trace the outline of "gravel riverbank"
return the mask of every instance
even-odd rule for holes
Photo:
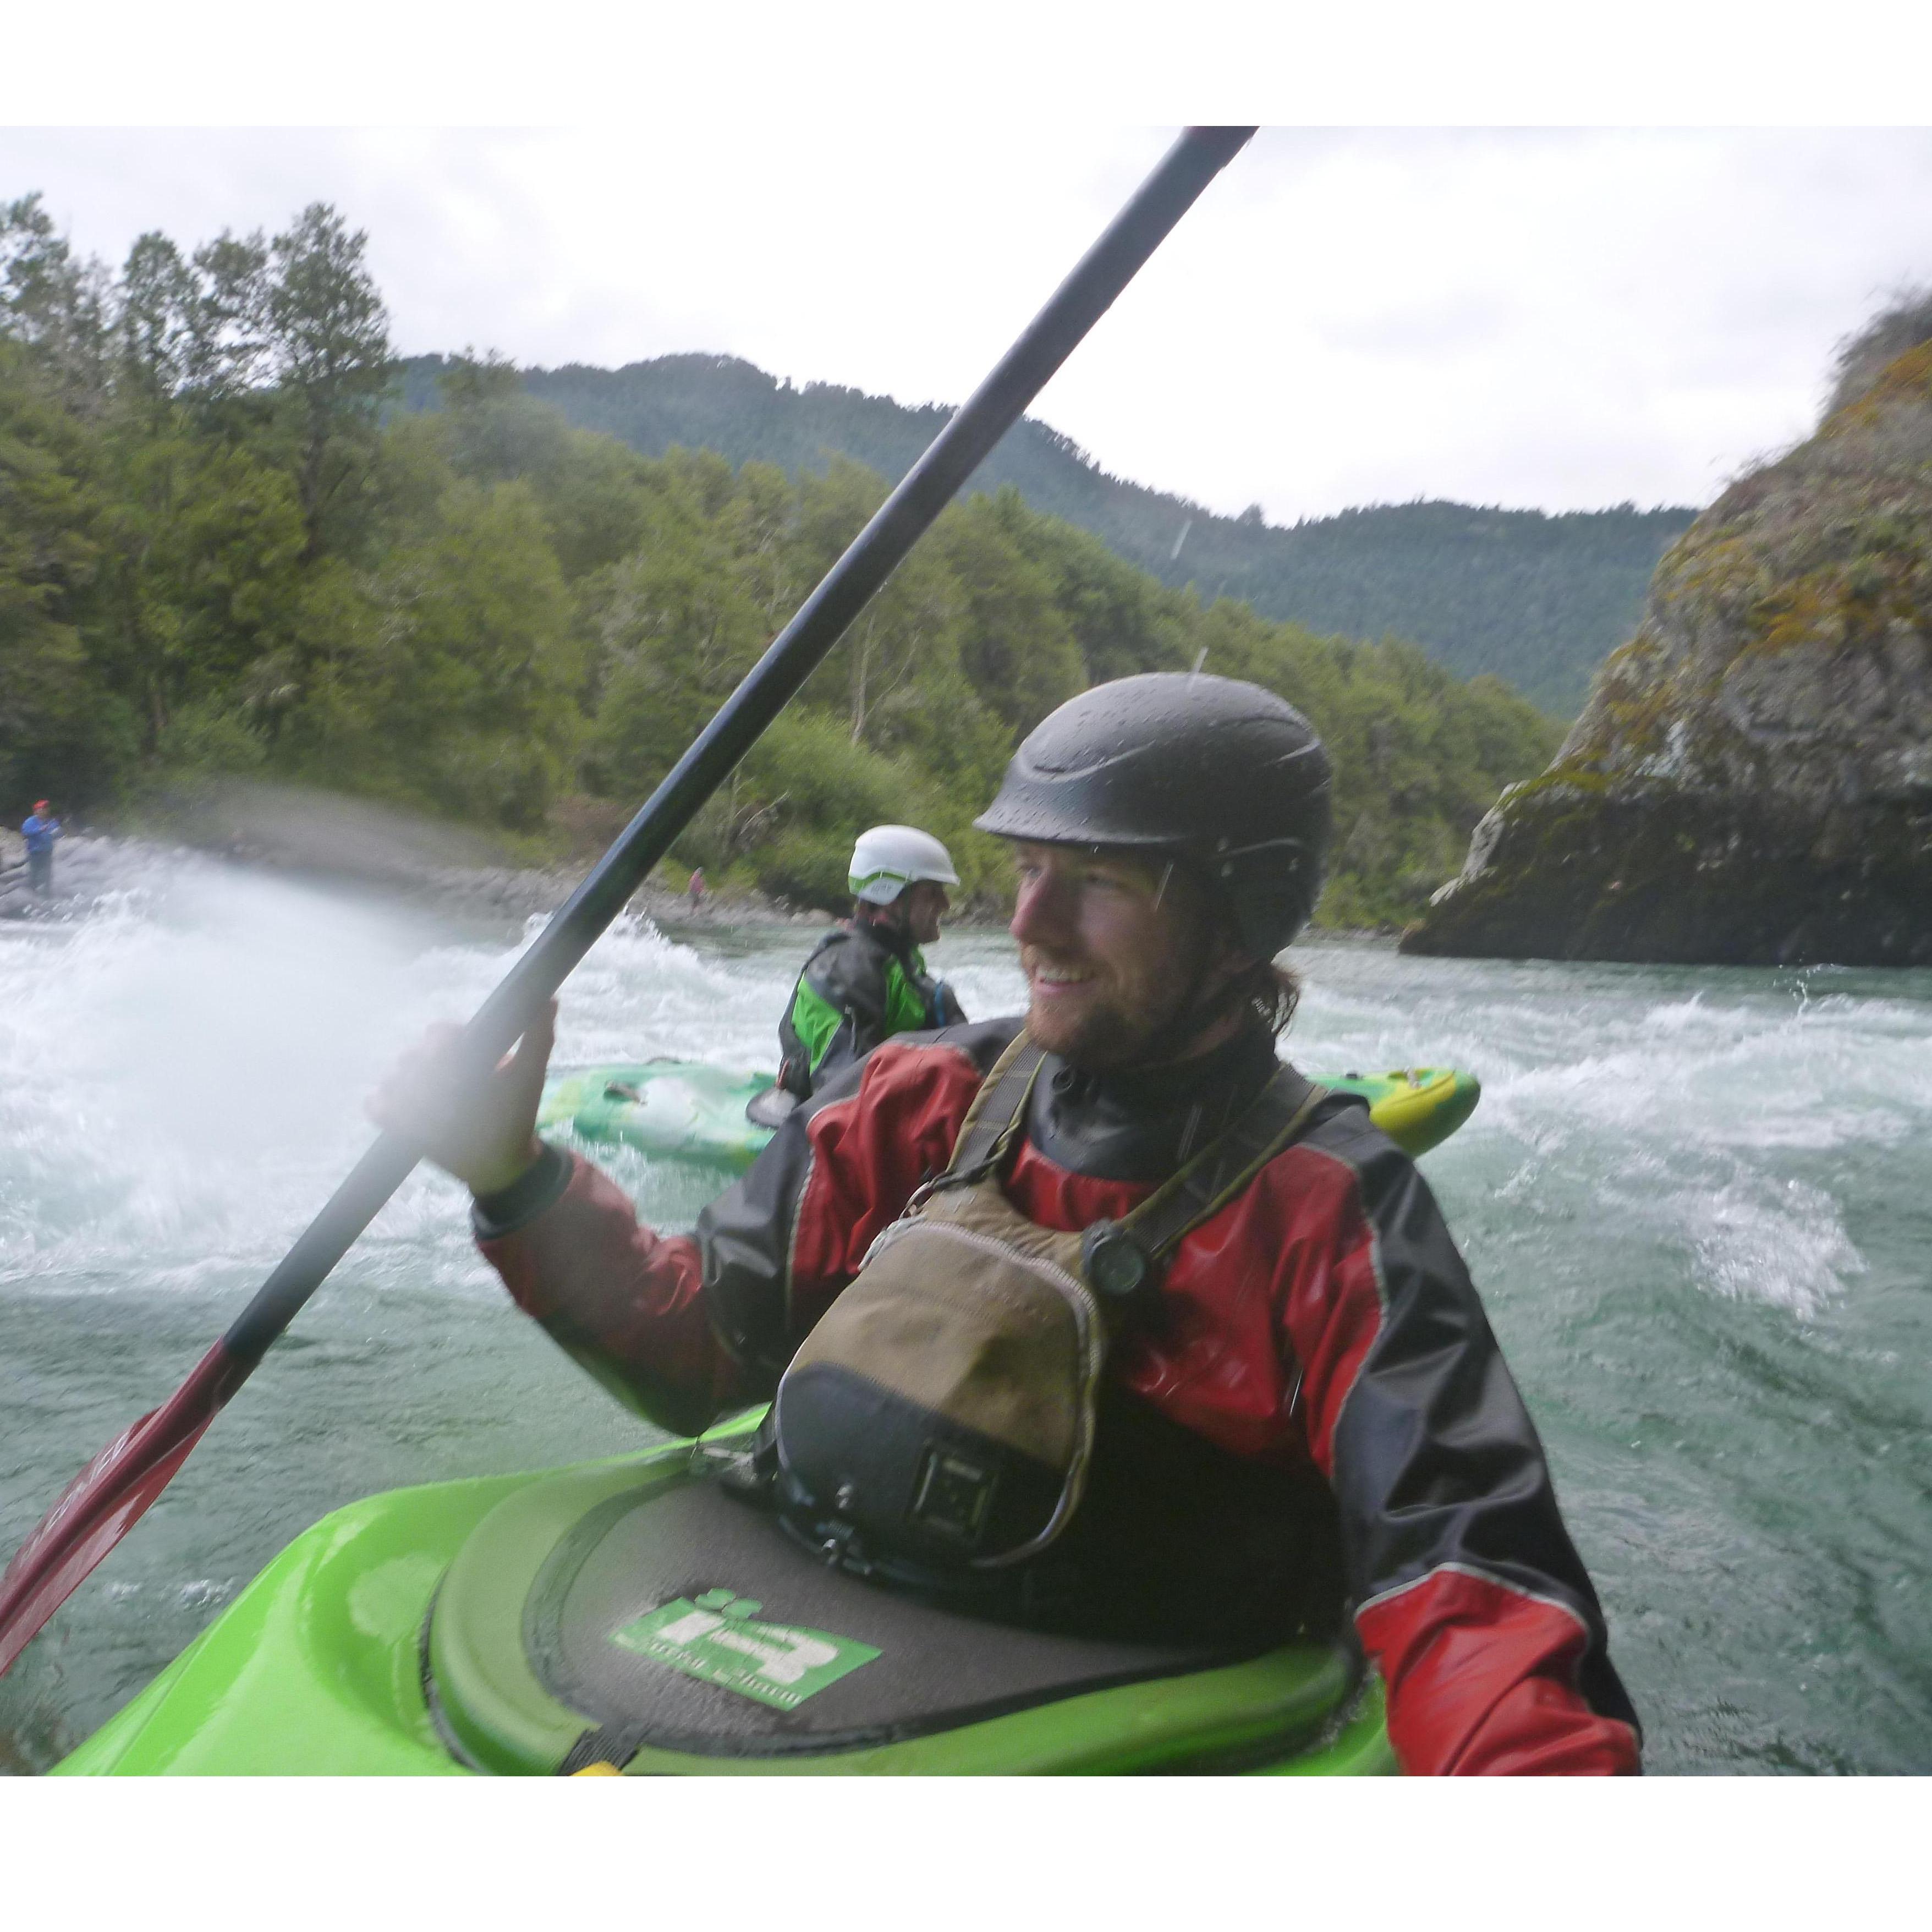
[[[231,780],[170,796],[107,826],[71,827],[56,849],[54,895],[40,902],[27,888],[23,842],[16,832],[0,831],[0,919],[61,915],[113,890],[122,868],[115,856],[130,848],[187,848],[257,869],[326,883],[352,885],[428,912],[470,920],[520,921],[560,907],[594,862],[603,843],[594,840],[566,862],[518,865],[488,835],[335,794]],[[827,919],[824,911],[790,908],[755,892],[714,893],[694,909],[683,892],[648,880],[629,902],[634,911],[682,926],[820,926]]]

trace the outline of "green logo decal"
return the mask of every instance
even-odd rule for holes
[[[854,1640],[813,1629],[752,1621],[762,1604],[716,1588],[694,1599],[676,1599],[614,1633],[611,1642],[694,1677],[788,1712],[881,1653]]]

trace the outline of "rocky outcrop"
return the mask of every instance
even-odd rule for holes
[[[1410,952],[1652,962],[1920,965],[1932,962],[1932,342],[1921,342],[1886,364],[1803,445],[1732,484],[1666,555],[1654,578],[1640,632],[1600,670],[1585,710],[1546,772],[1505,792],[1476,830],[1465,866],[1402,941]]]

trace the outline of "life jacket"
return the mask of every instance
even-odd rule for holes
[[[780,1087],[801,1100],[809,1098],[822,1081],[894,1034],[958,1024],[964,1018],[949,986],[927,972],[921,950],[896,932],[872,922],[854,921],[826,933],[806,959],[779,1025]]]
[[[872,1244],[854,1278],[808,1335],[780,1379],[759,1456],[780,1517],[831,1560],[921,1580],[985,1577],[1029,1565],[1065,1536],[1090,1484],[1110,1348],[1135,1324],[1160,1321],[1165,1262],[1189,1232],[1221,1209],[1302,1132],[1324,1093],[1283,1066],[1223,1132],[1124,1219],[1065,1233],[1028,1222],[1006,1199],[1001,1180],[1022,1142],[1030,1095],[1046,1054],[1023,1031],[992,1070],[962,1126],[946,1170],[925,1185]]]

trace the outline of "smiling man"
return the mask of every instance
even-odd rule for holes
[[[620,1396],[668,1427],[694,1432],[722,1411],[777,1394],[761,1454],[772,1506],[815,1549],[991,1616],[1246,1647],[1352,1625],[1386,1683],[1390,1738],[1411,1772],[1616,1772],[1637,1768],[1636,1718],[1609,1659],[1599,1603],[1561,1520],[1541,1448],[1432,1196],[1358,1101],[1315,1090],[1276,1056],[1297,987],[1274,959],[1306,922],[1319,890],[1330,828],[1330,764],[1306,721],[1268,691],[1220,677],[1150,674],[1094,688],[1060,708],[1022,743],[980,826],[1013,843],[1026,1015],[889,1040],[800,1106],[745,1178],[706,1210],[692,1238],[653,1234],[613,1183],[532,1132],[551,1029],[533,1029],[480,1106],[446,1098],[432,1046],[398,1071],[376,1107],[472,1186],[482,1246],[518,1302]],[[1086,1383],[1059,1384],[1030,1343],[1059,1309],[1043,1282],[1080,1310]],[[1044,1417],[1030,1436],[996,1419]]]

